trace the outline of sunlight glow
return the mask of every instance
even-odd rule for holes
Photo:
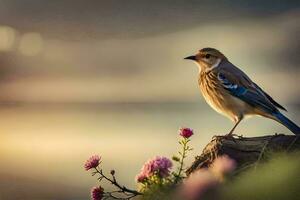
[[[16,31],[12,28],[8,26],[0,26],[0,51],[8,51],[12,50],[13,47],[15,42],[16,36]]]
[[[39,54],[43,49],[43,45],[44,45],[43,39],[39,33],[27,33],[23,35],[20,41],[20,44],[19,49],[22,54],[26,56],[35,56]]]

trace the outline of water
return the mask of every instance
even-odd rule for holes
[[[178,150],[178,138],[177,131],[180,126],[186,126],[195,129],[195,134],[192,138],[192,145],[195,149],[188,159],[187,164],[191,163],[194,156],[200,153],[204,145],[208,143],[214,134],[224,134],[233,126],[232,122],[215,112],[205,104],[199,103],[114,104],[66,104],[46,105],[42,104],[20,105],[4,105],[0,107],[0,154],[1,158],[0,173],[0,198],[5,200],[14,199],[30,200],[53,199],[88,199],[90,187],[96,185],[96,179],[83,169],[83,163],[90,155],[97,154],[101,155],[103,160],[102,166],[109,173],[109,169],[114,169],[120,182],[130,187],[135,187],[134,177],[139,171],[142,165],[147,159],[157,155],[162,155],[170,157]],[[277,133],[289,133],[288,129],[270,120],[257,117],[245,121],[237,128],[237,133],[249,136]],[[290,116],[295,122],[299,123],[299,109],[288,107],[292,115]]]

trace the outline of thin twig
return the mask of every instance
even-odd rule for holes
[[[295,139],[294,139],[288,147],[286,151],[288,152],[290,149],[295,143],[299,138],[300,135],[296,135]]]
[[[257,166],[262,158],[266,148],[267,147],[269,143],[272,138],[271,139],[266,141],[262,149],[256,162],[254,168],[255,171],[257,167]]]
[[[113,174],[113,179],[110,178],[104,175],[101,169],[95,168],[96,172],[97,173],[101,175],[100,179],[104,178],[105,179],[111,183],[113,185],[114,185],[121,190],[121,192],[127,193],[137,196],[137,195],[141,195],[143,194],[135,190],[129,189],[127,187],[123,186],[120,185],[117,181],[114,175]]]

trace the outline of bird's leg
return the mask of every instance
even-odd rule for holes
[[[225,136],[213,136],[212,140],[213,139],[216,139],[220,137],[221,138],[230,140],[228,139],[230,139],[234,141],[235,142],[236,142],[234,136],[236,136],[240,139],[243,137],[235,134],[233,134],[233,133],[235,129],[242,120],[243,118],[243,116],[238,117],[236,118],[234,127],[231,129],[229,133],[224,135]]]
[[[238,119],[237,117],[237,120],[234,126],[230,131],[229,133],[224,136],[228,138],[233,138],[233,136],[237,136],[240,137],[240,136],[233,134],[233,133],[235,129],[241,121],[242,121],[243,117],[239,117]]]

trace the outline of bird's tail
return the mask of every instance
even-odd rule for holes
[[[300,127],[283,115],[283,114],[279,112],[275,114],[274,115],[277,121],[284,125],[285,126],[291,131],[295,134],[298,135],[296,134],[300,134]]]

